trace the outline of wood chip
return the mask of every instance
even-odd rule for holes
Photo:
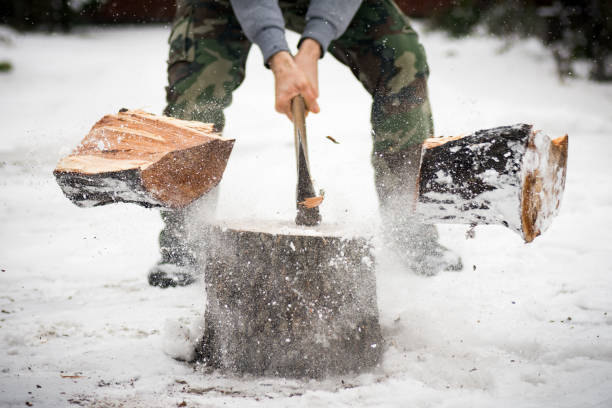
[[[323,202],[324,198],[324,196],[317,196],[315,197],[310,197],[301,202],[299,202],[299,204],[307,208],[313,208],[317,207]]]
[[[341,144],[331,136],[326,136],[326,138],[333,142],[335,144]]]

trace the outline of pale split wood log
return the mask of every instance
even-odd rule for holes
[[[312,229],[280,222],[256,223],[245,221],[212,226],[207,242],[209,246],[205,270],[206,305],[203,339],[198,349],[198,359],[210,366],[231,372],[293,377],[315,377],[361,371],[376,366],[382,354],[383,342],[379,324],[372,247],[368,239],[344,235],[328,225]]]
[[[131,202],[147,207],[159,207],[182,208],[209,191],[220,182],[235,140],[221,137],[213,129],[212,124],[190,121],[155,115],[137,110],[122,109],[118,114],[107,115],[97,122],[75,150],[69,155],[61,159],[54,171],[56,179],[65,195],[76,205],[84,207],[96,206],[117,202]]]
[[[479,131],[467,136],[436,138],[427,139],[423,144],[415,212],[423,221],[432,223],[487,224],[501,224],[520,234],[526,242],[530,242],[547,229],[558,212],[565,184],[567,164],[568,135],[552,140],[540,132],[532,130],[532,125],[520,124]]]

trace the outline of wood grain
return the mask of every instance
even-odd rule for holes
[[[223,138],[213,130],[213,125],[151,114],[138,110],[123,110],[116,114],[107,115],[98,121],[71,154],[61,159],[55,169],[54,174],[65,195],[79,206],[95,206],[118,202],[131,202],[148,207],[159,206],[174,208],[184,207],[207,192],[220,182],[235,140]]]

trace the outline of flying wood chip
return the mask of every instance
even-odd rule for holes
[[[327,136],[325,137],[331,141],[336,144],[341,144],[331,136]]]
[[[310,197],[301,202],[299,202],[299,204],[307,208],[314,208],[320,206],[324,199],[324,196],[317,196],[315,197]]]

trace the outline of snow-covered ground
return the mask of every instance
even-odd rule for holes
[[[442,242],[462,253],[465,270],[424,279],[401,269],[390,253],[378,251],[378,303],[388,348],[380,367],[367,374],[311,381],[229,376],[200,371],[165,354],[182,351],[181,341],[171,333],[196,327],[205,300],[202,283],[183,288],[162,290],[147,286],[146,271],[157,259],[157,234],[162,226],[157,212],[126,204],[80,210],[60,193],[51,173],[56,161],[76,144],[99,117],[122,107],[141,108],[158,114],[163,110],[168,27],[85,29],[71,35],[12,35],[12,45],[0,43],[0,59],[9,58],[15,70],[0,75],[0,406],[65,406],[73,404],[118,407],[212,406],[245,406],[525,407],[612,407],[612,185],[612,87],[578,78],[559,83],[550,54],[536,42],[527,41],[508,48],[501,41],[480,36],[457,42],[437,33],[422,33],[431,64],[430,91],[438,135],[452,135],[504,124],[528,122],[552,136],[570,135],[568,180],[561,212],[548,232],[529,245],[503,227],[478,227],[475,239],[465,240],[465,226],[441,226]],[[227,113],[226,136],[238,139],[221,187],[220,217],[292,219],[295,179],[291,123],[273,111],[273,76],[263,68],[260,51],[253,49],[248,62],[248,76]],[[324,220],[343,223],[376,222],[377,207],[370,164],[369,97],[347,69],[328,56],[321,62],[321,114],[308,117],[312,171],[319,187],[325,187]],[[340,144],[332,144],[326,137],[331,134]]]

